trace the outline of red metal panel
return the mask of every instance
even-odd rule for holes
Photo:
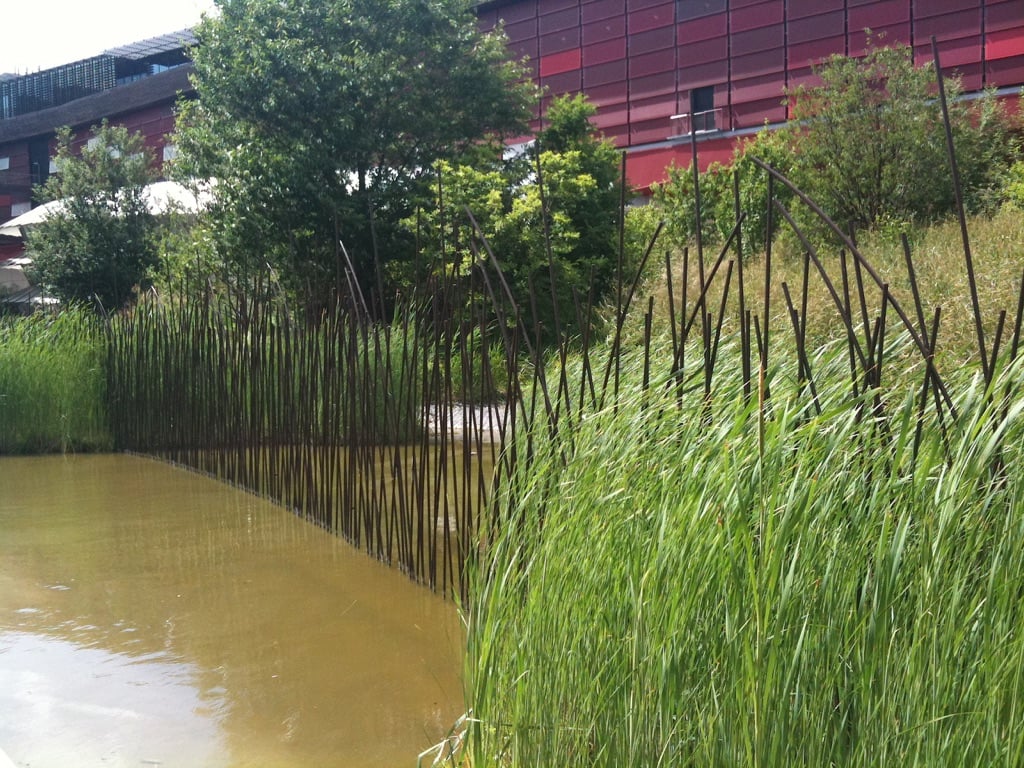
[[[664,3],[654,7],[630,13],[628,17],[628,31],[632,34],[675,24],[675,3]]]
[[[534,17],[528,20],[506,24],[505,28],[505,32],[510,42],[517,42],[527,40],[536,39],[538,32],[537,21]]]
[[[780,73],[769,73],[759,76],[732,80],[730,91],[732,104],[768,101],[781,102],[784,97],[785,80]]]
[[[987,34],[985,42],[985,57],[986,61],[1020,56],[1024,54],[1024,25],[1015,29],[1006,29]]]
[[[631,145],[659,142],[667,139],[673,131],[673,127],[667,117],[630,123],[629,137]]]
[[[583,80],[585,88],[616,82],[622,82],[624,90],[627,76],[627,61],[623,59],[594,66],[588,66],[583,72]]]
[[[933,34],[938,41],[948,40],[965,37],[972,35],[980,38],[981,28],[981,12],[979,8],[967,11],[963,11],[916,21],[914,27],[915,40],[920,43],[928,42]]]
[[[677,22],[683,22],[713,14],[722,13],[727,11],[728,5],[727,0],[681,0],[678,7]]]
[[[728,42],[726,38],[720,38],[679,46],[679,60],[681,65],[692,65],[726,59],[728,55]]]
[[[956,72],[960,78],[962,86],[965,91],[974,91],[981,90],[984,86],[984,76],[983,67],[979,60],[977,62],[960,66],[956,68]]]
[[[781,81],[785,66],[784,53],[782,49],[766,51],[741,57],[731,57],[731,75],[733,79],[756,77],[777,73],[777,79]]]
[[[723,37],[728,33],[728,14],[717,14],[690,21],[677,24],[677,42],[680,44],[712,38]]]
[[[760,127],[766,122],[773,123],[780,123],[786,121],[786,109],[779,99],[767,99],[759,101],[733,102],[732,109],[732,124],[734,129]]]
[[[674,71],[676,64],[674,50],[660,51],[654,53],[631,57],[629,69],[630,77],[640,77],[661,72]]]
[[[986,2],[986,32],[993,32],[1016,28],[1020,29],[1024,28],[1024,5],[1018,0],[1008,0],[1004,2]]]
[[[607,130],[614,126],[624,126],[628,124],[628,108],[624,105],[600,106],[592,121],[596,127],[603,130]]]
[[[927,0],[927,2],[918,2],[914,4],[913,10],[915,18],[920,19],[949,14],[961,11],[971,10],[980,11],[982,5],[981,0]]]
[[[578,93],[581,89],[581,74],[577,68],[577,70],[560,73],[549,77],[541,77],[541,85],[545,87],[550,95],[559,95],[569,93]]]
[[[570,8],[554,13],[545,13],[539,17],[539,31],[542,35],[579,26],[580,22],[580,17],[579,8]]]
[[[716,85],[726,82],[728,78],[728,60],[723,60],[714,62],[706,62],[689,66],[680,66],[678,76],[681,90],[702,87],[708,85]]]
[[[585,46],[615,38],[624,37],[626,29],[625,17],[619,16],[585,24],[582,28],[582,41]]]
[[[539,0],[538,5],[538,12],[541,14],[557,12],[574,7],[578,5],[579,0]]]
[[[667,26],[632,35],[629,38],[629,49],[631,54],[645,53],[675,47],[675,30],[673,26]]]
[[[785,46],[785,27],[782,23],[737,33],[732,35],[731,46],[731,56],[741,56],[762,51],[780,49]]]
[[[982,62],[982,47],[979,37],[970,37],[965,39],[945,41],[939,44],[939,55],[944,72],[950,72],[955,68],[962,71],[963,67]],[[930,42],[915,46],[915,63],[919,65],[931,63],[933,59],[933,52]]]
[[[790,20],[787,25],[787,37],[790,45],[837,36],[842,36],[845,32],[845,15],[841,10],[825,14],[805,17],[795,20]]]
[[[516,42],[511,42],[506,46],[514,59],[521,59],[527,57],[535,62],[539,54],[539,44],[538,38],[535,37]]]
[[[845,36],[840,36],[811,41],[795,45],[790,45],[788,49],[788,65],[790,69],[799,68],[820,63],[824,59],[834,54],[844,55],[845,51]]]
[[[591,86],[584,87],[590,100],[597,106],[609,106],[627,103],[628,89],[626,81],[618,81],[601,85]],[[586,80],[586,69],[583,74],[585,82]]]
[[[628,135],[628,126],[624,125],[615,125],[604,128],[599,131],[605,138],[613,142],[614,145],[621,148],[629,146]]]
[[[537,16],[537,0],[525,0],[521,2],[512,3],[498,9],[497,13],[499,18],[503,19],[507,25]]]
[[[900,43],[910,44],[910,26],[909,21],[903,23],[881,27],[874,26],[870,27],[871,34],[876,44],[889,45]],[[867,36],[865,28],[855,29],[851,27],[848,44],[848,54],[854,57],[861,56],[867,51]]]
[[[493,30],[498,21],[498,13],[496,9],[486,9],[478,11],[476,15],[478,28],[485,32]]]
[[[665,0],[628,0],[627,7],[627,14],[631,14],[636,11],[656,6],[665,4]]]
[[[581,50],[577,48],[545,56],[540,59],[539,70],[540,76],[544,78],[561,73],[579,69],[581,65]]]
[[[626,40],[624,37],[618,39],[606,41],[598,44],[586,46],[583,49],[582,61],[584,65],[588,67],[620,59],[625,59],[626,55]]]
[[[742,31],[784,22],[784,5],[783,0],[762,0],[755,5],[730,10],[730,22],[732,35]]]
[[[849,27],[850,31],[868,28],[873,30],[892,26],[901,22],[908,22],[910,18],[910,0],[878,0],[856,7],[854,0],[850,0],[849,19]]]
[[[641,78],[631,79],[629,86],[630,99],[633,103],[638,100],[659,96],[670,95],[674,101],[676,92],[676,75],[674,71],[655,74]]]
[[[685,153],[674,148],[661,147],[653,150],[635,152],[631,151],[626,156],[626,170],[628,182],[632,187],[648,193],[652,184],[663,182],[666,177],[665,169],[673,164],[685,168],[691,153],[687,144]]]
[[[1024,54],[1012,57],[1000,58],[986,62],[985,73],[985,80],[986,84],[998,87],[1015,86],[1024,83]]]
[[[544,56],[580,47],[580,29],[577,27],[546,35],[540,36],[540,55]]]
[[[631,101],[629,107],[630,122],[658,119],[663,120],[663,129],[667,135],[670,125],[668,118],[676,112],[676,100],[674,94],[670,97],[659,97]]]
[[[625,0],[598,0],[595,2],[586,2],[582,4],[581,9],[582,20],[584,23],[625,15]]]
[[[821,79],[813,71],[810,67],[791,68],[787,74],[787,89],[793,90],[801,86],[810,87],[821,86]]]
[[[837,10],[842,11],[844,8],[844,0],[789,0],[787,11],[787,17],[790,21],[808,16],[815,15]]]

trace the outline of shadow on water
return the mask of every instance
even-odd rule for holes
[[[0,705],[0,743],[17,765],[46,766],[134,765],[239,766],[412,766],[419,751],[440,740],[463,710],[460,673],[461,626],[454,607],[332,535],[263,500],[206,478],[147,459],[125,456],[75,456],[64,458],[8,458],[0,465]]]

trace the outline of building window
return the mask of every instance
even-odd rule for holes
[[[671,116],[675,131],[668,138],[672,139],[683,138],[692,134],[708,133],[719,130],[717,122],[718,110],[714,105],[714,93],[715,87],[711,85],[690,90],[690,107],[691,111]]]
[[[691,90],[691,117],[693,125],[692,130],[697,133],[717,130],[716,111],[714,105],[714,86],[706,86]]]
[[[0,157],[0,171],[5,171],[9,170],[10,164],[10,157]]]

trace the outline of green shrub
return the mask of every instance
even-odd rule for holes
[[[78,450],[105,450],[110,448],[111,439],[106,421],[105,399],[106,383],[105,358],[105,334],[99,321],[83,308],[71,308],[55,314],[38,314],[25,318],[0,319],[0,453],[37,453]]]
[[[766,174],[751,163],[753,156],[777,169],[820,206],[842,230],[924,226],[953,213],[955,200],[940,102],[935,97],[934,67],[915,66],[913,50],[904,45],[871,47],[861,59],[834,55],[815,69],[820,85],[802,86],[787,94],[791,105],[791,121],[779,129],[766,129],[736,151],[730,168],[740,175],[741,208],[748,215],[743,238],[753,252],[765,248]],[[955,77],[944,81],[965,206],[970,213],[992,213],[1003,195],[1014,198],[1012,179],[1006,192],[1005,169],[1018,150],[1006,106],[989,91],[973,101],[961,100],[961,84]],[[702,234],[707,242],[719,243],[735,224],[731,169],[713,163],[700,177],[702,204]],[[691,243],[696,233],[692,171],[671,168],[667,182],[656,189],[653,197],[663,206],[671,233],[679,244]],[[774,193],[812,244],[835,245],[836,237],[802,207],[789,205],[793,195],[778,183]],[[777,212],[772,233],[781,232],[802,250],[788,225],[780,225]]]

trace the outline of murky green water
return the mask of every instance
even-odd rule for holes
[[[183,766],[189,768],[232,766],[414,766],[419,752],[440,740],[463,711],[460,672],[461,629],[454,607],[396,573],[278,507],[204,477],[146,459],[126,456],[0,458],[0,746],[18,766]]]

